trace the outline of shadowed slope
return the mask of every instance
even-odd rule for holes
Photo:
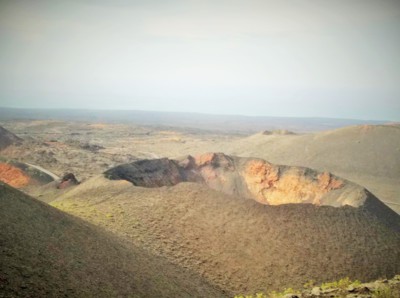
[[[18,137],[14,134],[7,130],[1,126],[0,127],[0,150],[1,150],[11,145],[21,143],[22,139]]]
[[[224,296],[220,292],[212,288],[195,275],[171,264],[160,258],[152,256],[135,247],[128,248],[121,240],[102,230],[42,203],[6,185],[0,184],[0,297],[7,297],[122,297],[181,297]]]

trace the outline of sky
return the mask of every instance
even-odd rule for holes
[[[39,108],[123,109],[270,116],[347,118],[377,120],[400,121],[400,0],[373,0],[241,0],[187,1],[173,0],[146,1],[128,0],[0,0],[0,107]]]

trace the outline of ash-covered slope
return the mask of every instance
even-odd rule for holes
[[[210,286],[197,275],[171,264],[163,259],[149,254],[136,247],[128,247],[118,238],[90,224],[42,203],[0,182],[0,297],[193,297],[215,297],[224,296],[221,292]]]
[[[98,176],[82,183],[52,203],[56,207],[99,225],[154,253],[159,254],[202,275],[210,281],[232,294],[277,290],[289,287],[300,287],[311,279],[319,283],[347,277],[367,281],[384,276],[391,277],[400,271],[400,234],[381,218],[388,214],[375,214],[373,206],[355,208],[349,206],[337,207],[303,204],[263,205],[251,199],[245,200],[233,195],[227,195],[198,183],[180,183],[174,186],[157,188],[137,187],[124,180],[117,181]],[[399,216],[395,214],[397,223],[391,223],[392,227],[399,224]]]
[[[0,150],[2,150],[7,147],[11,145],[20,143],[23,140],[14,134],[7,130],[1,126],[0,127]]]
[[[400,272],[400,217],[363,188],[345,180],[326,173],[319,173],[308,169],[276,166],[258,159],[244,159],[218,154],[208,154],[196,157],[188,157],[178,160],[145,160],[117,167],[106,172],[105,176],[99,176],[82,183],[52,203],[56,207],[82,217],[116,233],[137,245],[142,245],[151,251],[166,257],[197,272],[232,294],[274,290],[289,287],[300,287],[310,279],[320,282],[339,279],[345,277],[367,281],[383,276],[390,277]],[[109,215],[113,220],[104,220]]]

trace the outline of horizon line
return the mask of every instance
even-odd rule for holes
[[[319,119],[342,120],[369,121],[379,122],[400,123],[400,120],[382,119],[364,119],[358,118],[336,117],[310,116],[282,116],[260,115],[253,115],[232,113],[228,113],[224,114],[220,113],[200,112],[186,111],[176,111],[154,110],[146,110],[129,108],[127,109],[93,108],[81,108],[61,107],[57,108],[53,107],[48,108],[40,107],[20,107],[0,106],[0,109],[28,110],[44,110],[49,111],[53,110],[62,111],[81,111],[122,112],[135,112],[150,113],[173,114],[190,114],[199,115],[214,116],[235,117],[258,118],[275,118],[308,119]]]

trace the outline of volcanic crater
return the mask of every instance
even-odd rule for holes
[[[115,167],[78,185],[52,203],[56,207],[104,227],[135,245],[143,245],[153,253],[196,272],[231,295],[250,292],[278,290],[284,287],[300,287],[309,280],[323,281],[335,280],[345,277],[366,281],[383,276],[391,277],[399,271],[400,217],[367,190],[356,184],[326,172],[320,172],[307,168],[275,165],[261,159],[230,156],[222,153],[207,153],[199,156],[187,156],[175,159],[166,158],[137,161]]]
[[[335,207],[347,205],[358,207],[362,206],[366,200],[371,194],[365,189],[351,182],[336,176],[328,172],[319,172],[308,168],[277,165],[272,164],[262,159],[254,158],[245,158],[226,155],[222,153],[208,153],[194,157],[190,155],[176,160],[166,158],[136,161],[131,163],[118,166],[105,172],[105,176],[112,180],[128,180],[135,186],[148,187],[172,186],[182,182],[194,182],[206,185],[212,189],[228,194],[255,200],[260,203],[268,205],[276,205],[292,203],[308,203],[316,205],[329,205]]]

